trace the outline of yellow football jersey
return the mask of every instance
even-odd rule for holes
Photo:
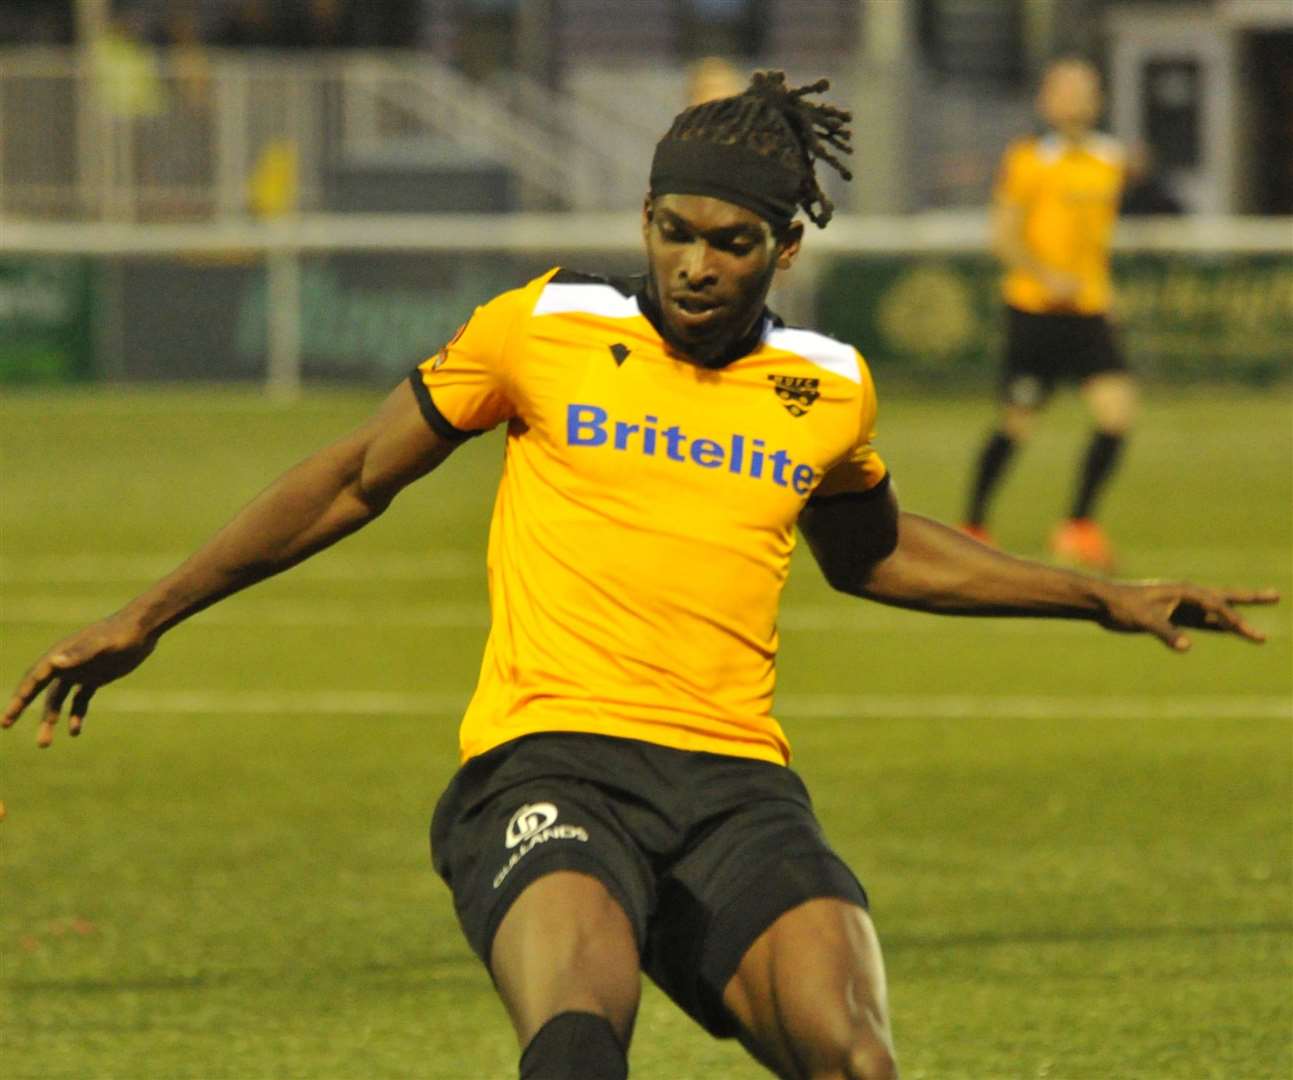
[[[1021,270],[1010,271],[1004,280],[1004,298],[1009,305],[1027,312],[1074,311],[1085,314],[1105,313],[1111,305],[1110,247],[1124,178],[1123,154],[1118,142],[1097,133],[1081,144],[1069,143],[1055,134],[1018,141],[1009,148],[1003,160],[995,194],[998,200],[1021,208],[1024,215],[1024,244],[1035,259],[1044,266],[1076,275],[1082,283],[1076,303],[1059,304],[1039,279]]]
[[[886,478],[885,466],[870,444],[877,403],[870,374],[857,350],[819,334],[785,327],[768,315],[752,351],[719,369],[703,369],[670,353],[656,328],[650,302],[631,285],[555,270],[482,306],[443,350],[417,368],[410,379],[429,424],[445,437],[459,439],[507,423],[505,458],[491,525],[487,561],[492,621],[478,684],[461,726],[460,743],[463,761],[524,734],[552,731],[587,732],[784,763],[789,760],[788,740],[771,714],[779,605],[800,512],[808,497],[872,491]]]

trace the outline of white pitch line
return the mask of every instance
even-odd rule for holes
[[[954,719],[1289,719],[1293,720],[1293,695],[1230,695],[1109,697],[1053,695],[881,695],[789,694],[777,699],[777,713],[798,718],[819,718],[843,716]]]
[[[289,572],[291,581],[362,582],[402,582],[485,579],[485,561],[481,551],[429,547],[426,553],[386,553],[363,557],[324,555]],[[120,553],[43,556],[22,559],[0,558],[0,584],[114,584],[151,581],[165,574],[184,560],[186,552]],[[1215,547],[1169,547],[1124,549],[1124,556],[1138,564],[1196,565],[1198,577],[1209,576],[1209,568],[1218,561],[1241,560],[1259,574],[1268,571],[1286,573],[1293,569],[1293,556],[1287,546],[1219,546]]]
[[[203,612],[193,619],[196,625],[248,628],[265,627],[320,629],[395,628],[481,629],[489,626],[489,613],[485,602],[467,604],[394,602],[384,600],[361,604],[340,603],[335,601],[254,603],[239,602]],[[91,598],[72,600],[63,598],[37,597],[23,600],[0,599],[0,624],[39,626],[74,626],[106,615],[121,602]]]
[[[834,717],[967,720],[976,719],[1101,719],[1155,720],[1164,719],[1260,719],[1293,720],[1293,695],[1233,695],[1102,697],[1086,695],[928,695],[884,694],[870,695],[791,693],[777,697],[774,713],[784,718],[810,719]],[[289,691],[143,691],[107,688],[96,698],[93,712],[129,715],[285,715],[458,717],[466,707],[469,693],[417,693],[358,690],[293,692]]]
[[[281,600],[266,602],[239,598],[230,604],[208,610],[195,618],[195,625],[239,628],[354,629],[430,629],[483,630],[489,627],[489,609],[484,601],[465,603],[414,602],[374,599],[362,602]],[[972,633],[976,636],[1063,635],[1092,634],[1092,624],[1079,620],[1043,620],[1015,618],[938,617],[903,611],[868,602],[852,602],[843,598],[833,602],[783,605],[777,624],[783,633],[823,632],[856,634],[915,635]],[[104,616],[121,604],[121,598],[39,595],[20,599],[0,598],[0,625],[71,628]],[[1279,621],[1262,627],[1270,640],[1280,640],[1289,636],[1288,616],[1277,615]],[[1258,615],[1252,619],[1259,626],[1273,621]]]
[[[481,553],[465,550],[435,549],[425,555],[383,554],[361,559],[317,559],[289,572],[291,581],[360,582],[407,582],[473,579],[485,580],[485,562]],[[0,584],[115,584],[152,581],[168,573],[185,559],[184,552],[137,555],[84,555],[22,559],[0,559]]]

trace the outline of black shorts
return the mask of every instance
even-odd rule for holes
[[[837,897],[866,908],[864,888],[826,842],[802,780],[787,767],[751,759],[666,748],[641,741],[575,733],[551,733],[523,737],[466,762],[437,804],[431,828],[432,862],[453,893],[458,918],[473,950],[488,965],[493,937],[505,913],[527,885],[549,872],[572,869],[596,877],[621,904],[634,929],[644,972],[682,1008],[717,1038],[736,1035],[736,1024],[722,1003],[722,993],[749,947],[779,915],[811,898]]]
[[[1002,398],[1008,403],[1028,408],[1039,407],[1049,399],[1058,382],[1082,382],[1098,373],[1127,371],[1127,365],[1108,318],[1102,315],[1058,314],[1039,314],[1026,312],[1007,306],[1006,359],[1001,385]]]

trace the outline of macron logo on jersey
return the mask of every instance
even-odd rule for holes
[[[660,429],[658,417],[646,414],[638,424],[612,420],[606,410],[596,405],[573,403],[567,406],[567,445],[574,447],[607,447],[616,451],[653,457],[661,454],[669,460],[708,469],[724,469],[730,473],[754,479],[764,479],[782,487],[791,487],[797,494],[806,495],[812,490],[815,478],[814,468],[806,463],[795,463],[784,448],[769,452],[763,439],[731,434],[722,440],[691,435],[676,424]]]

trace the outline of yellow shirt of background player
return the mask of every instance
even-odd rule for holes
[[[1124,178],[1123,154],[1116,140],[1094,133],[1078,146],[1053,135],[1026,139],[1013,144],[1004,156],[996,188],[996,199],[1022,209],[1024,243],[1031,256],[1042,265],[1077,276],[1082,284],[1075,303],[1059,305],[1041,281],[1019,268],[1006,274],[1003,296],[1008,305],[1027,312],[1075,311],[1084,314],[1107,313],[1111,303],[1110,247]]]
[[[870,445],[877,401],[869,372],[857,350],[818,334],[767,323],[761,345],[721,370],[704,370],[671,354],[634,296],[599,280],[555,270],[480,307],[454,340],[415,371],[412,382],[429,423],[452,438],[508,424],[504,467],[492,519],[487,561],[492,621],[478,684],[459,733],[463,761],[526,733],[572,731],[633,738],[680,749],[723,753],[783,763],[790,757],[786,737],[771,714],[779,596],[788,570],[796,520],[809,495],[869,491],[884,480],[886,467]]]

